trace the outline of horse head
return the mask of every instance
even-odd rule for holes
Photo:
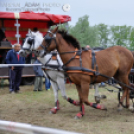
[[[36,49],[38,50],[42,50],[43,49],[45,54],[50,52],[56,49],[57,49],[56,33],[58,29],[58,27],[55,28],[55,29],[51,31],[49,30],[45,36],[43,40],[42,45],[41,45]]]
[[[26,34],[26,39],[25,37],[24,42],[22,48],[19,52],[20,56],[25,57],[33,51],[36,53],[34,54],[38,54],[36,52],[38,51],[36,51],[38,47],[42,44],[43,39],[43,35],[41,33],[37,32],[36,33],[31,31],[32,30],[29,30],[27,36]]]

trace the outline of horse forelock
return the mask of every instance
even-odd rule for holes
[[[56,32],[60,34],[61,36],[62,34],[63,39],[69,44],[70,44],[75,48],[80,49],[81,47],[77,39],[71,35],[69,34],[64,30],[59,30]]]

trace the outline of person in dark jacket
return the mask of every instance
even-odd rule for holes
[[[33,69],[35,73],[36,77],[35,76],[34,89],[33,91],[42,91],[43,79],[44,76],[41,66],[34,66]],[[36,64],[41,64],[41,63],[38,59],[37,57],[37,60],[33,63]]]
[[[4,32],[1,28],[0,30],[0,42],[3,41],[7,40],[6,39],[6,37]]]
[[[11,93],[15,93],[13,92],[17,93],[19,92],[19,88],[21,80],[23,66],[17,67],[12,66],[9,70],[10,86],[9,90],[10,92]],[[19,55],[19,51],[21,47],[20,44],[15,44],[14,47],[14,49],[8,51],[7,55],[6,56],[6,64],[25,64],[25,59],[24,57],[20,57]]]

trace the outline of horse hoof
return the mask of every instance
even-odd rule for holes
[[[79,117],[75,116],[74,119],[77,119],[75,120],[81,119]]]
[[[134,111],[134,107],[130,106],[129,107],[128,109],[133,112]]]
[[[82,113],[78,113],[75,117],[75,119],[81,119],[83,117]]]
[[[122,107],[118,107],[117,111],[119,112],[122,111],[123,108]]]
[[[53,108],[52,108],[50,112],[50,114],[56,114],[57,113],[57,109]]]
[[[101,105],[101,110],[103,110],[107,111],[107,107],[103,105]]]
[[[95,96],[95,101],[96,103],[100,103],[100,96]]]
[[[49,113],[49,114],[53,114],[51,110]]]

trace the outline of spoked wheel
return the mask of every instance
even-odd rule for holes
[[[123,96],[123,90],[119,90],[118,95],[117,93],[118,97],[117,95],[119,103],[120,104],[121,97]],[[124,101],[121,105],[125,108],[126,108],[125,103],[124,105]],[[125,99],[124,98],[124,100],[125,100]]]
[[[133,105],[134,108],[134,100],[133,102],[134,96],[134,91],[130,91],[129,96],[129,97],[132,101]],[[118,100],[120,103],[120,100],[123,94],[123,91],[121,89],[118,93]],[[122,104],[125,109],[127,107],[123,104],[125,103]],[[125,99],[124,98],[124,100],[125,100]]]
[[[123,90],[122,93],[120,89],[117,95],[119,103],[120,101],[120,100],[123,94]]]

